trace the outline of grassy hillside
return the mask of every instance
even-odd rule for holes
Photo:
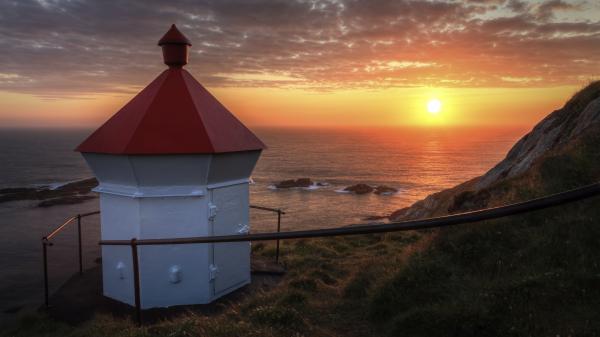
[[[357,336],[600,336],[600,197],[567,206],[504,219],[429,231],[295,241],[284,244],[283,257],[288,273],[279,284],[268,290],[252,294],[238,303],[224,308],[213,314],[188,313],[174,319],[137,329],[127,318],[99,317],[78,327],[71,327],[51,320],[40,314],[26,316],[15,326],[4,330],[4,336]],[[550,151],[542,157],[524,174],[498,182],[481,191],[458,190],[447,193],[452,210],[463,210],[518,201],[600,181],[600,128],[593,126],[577,139]],[[269,244],[254,244],[254,254],[273,256],[274,248]],[[587,101],[599,96],[600,88],[595,88]]]
[[[413,256],[405,268],[394,275],[382,286],[374,289],[370,301],[370,316],[374,323],[391,335],[432,336],[498,336],[502,335],[531,336],[600,336],[600,240],[600,198],[594,199],[555,209],[494,221],[440,230],[429,248]],[[491,204],[538,196],[600,180],[598,172],[600,137],[596,133],[570,150],[552,155],[539,162],[530,174],[493,186],[490,193],[497,198]]]

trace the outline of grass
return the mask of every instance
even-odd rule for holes
[[[596,319],[600,302],[600,227],[597,222],[600,217],[597,207],[599,199],[595,199],[558,211],[548,211],[530,216],[444,230],[430,249],[412,258],[407,266],[374,292],[369,302],[369,318],[383,326],[382,330],[394,336],[401,331],[410,336],[435,336],[562,335],[600,335],[600,322]]]
[[[184,314],[177,318],[137,329],[131,321],[109,317],[98,317],[78,327],[70,327],[39,315],[23,317],[18,325],[0,334],[4,336],[327,336],[405,336],[590,335],[600,335],[600,322],[596,319],[600,301],[600,230],[596,220],[600,218],[597,199],[553,211],[549,211],[497,221],[445,229],[434,234],[409,233],[303,241],[286,243],[282,259],[287,265],[289,272],[279,285],[270,290],[253,294],[241,303],[215,315]],[[405,253],[411,248],[435,234],[434,239],[428,249]],[[269,251],[267,244],[261,251]]]
[[[363,317],[367,308],[364,301],[370,288],[377,282],[373,278],[401,267],[401,251],[408,245],[417,241],[417,234],[404,235],[394,234],[392,238],[382,235],[314,240],[302,240],[286,243],[282,246],[282,258],[289,271],[279,285],[268,291],[254,293],[240,303],[227,308],[224,312],[207,316],[193,313],[184,314],[174,319],[139,328],[130,320],[104,316],[98,317],[76,328],[52,320],[40,314],[23,317],[15,326],[0,332],[0,336],[217,336],[330,336],[349,329],[365,336],[373,335],[370,322]],[[271,244],[263,244],[254,249],[254,254],[270,254]],[[384,263],[378,262],[382,251],[391,254]]]
[[[484,223],[461,226],[428,233],[398,233],[357,237],[334,238],[289,242],[284,245],[282,258],[289,271],[279,285],[270,290],[256,293],[218,314],[206,315],[190,313],[138,329],[130,320],[103,316],[77,327],[70,327],[39,315],[24,317],[17,326],[3,332],[1,336],[331,336],[518,336],[529,335],[594,336],[600,334],[600,322],[597,317],[600,300],[600,253],[599,200],[595,199],[559,209]],[[427,239],[431,242],[423,250],[417,247]],[[267,244],[255,254],[269,251],[271,245]]]

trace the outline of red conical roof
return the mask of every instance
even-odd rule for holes
[[[161,74],[82,143],[78,147],[75,151],[126,155],[175,154],[204,154],[259,150],[267,147],[213,96],[185,70],[180,68],[170,68]]]
[[[165,44],[185,44],[191,46],[191,43],[187,37],[180,32],[175,25],[174,23],[170,28],[160,40],[159,39],[158,45],[161,46]]]

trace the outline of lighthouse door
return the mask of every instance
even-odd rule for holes
[[[213,235],[217,236],[222,235],[228,235],[243,234],[247,229],[249,224],[248,203],[248,184],[240,184],[236,185],[213,189],[211,193],[211,202],[213,209],[212,217],[213,229]],[[250,282],[250,244],[247,242],[236,242],[234,243],[218,243],[214,244],[213,264],[213,269],[215,296],[218,296],[240,286]]]

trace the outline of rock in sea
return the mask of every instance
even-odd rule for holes
[[[374,191],[374,188],[369,185],[360,183],[361,184],[356,184],[345,188],[344,191],[352,192],[356,194],[365,194],[370,193]]]
[[[289,188],[302,187],[308,187],[312,185],[312,182],[310,178],[298,178],[300,179],[293,180],[293,179],[281,181],[274,186],[279,189]]]
[[[399,191],[395,188],[389,186],[381,185],[376,187],[374,193],[378,195],[390,195],[398,192]]]

